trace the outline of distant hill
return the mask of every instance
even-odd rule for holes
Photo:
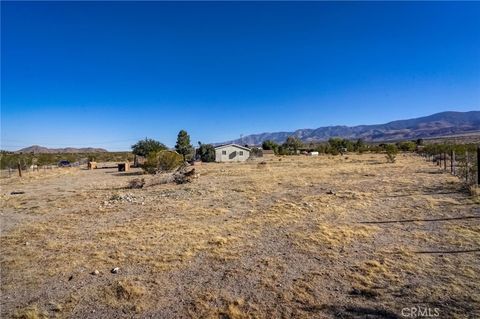
[[[478,132],[480,135],[480,111],[471,111],[469,112],[443,112],[424,117],[390,122],[385,124],[350,126],[332,126],[322,127],[315,129],[300,129],[293,132],[285,132],[265,133],[249,135],[242,138],[226,142],[224,143],[232,143],[254,145],[258,145],[267,140],[272,140],[278,143],[283,143],[288,136],[295,136],[306,142],[321,141],[325,141],[333,137],[338,137],[350,139],[357,139],[361,138],[369,142],[392,141],[423,138],[425,139]]]
[[[108,152],[107,150],[100,148],[73,148],[69,147],[65,148],[48,148],[36,145],[34,145],[29,147],[23,148],[15,152],[16,153],[89,153],[104,152]]]

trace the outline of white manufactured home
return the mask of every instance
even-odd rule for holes
[[[215,147],[215,162],[234,162],[243,161],[247,160],[250,156],[250,149],[236,144],[226,144],[228,145],[223,145]]]

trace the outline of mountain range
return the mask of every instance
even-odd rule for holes
[[[449,136],[476,133],[480,134],[480,111],[460,112],[447,111],[423,117],[404,120],[399,120],[390,122],[383,124],[351,126],[331,126],[321,127],[314,129],[299,129],[294,131],[290,131],[255,134],[244,136],[243,138],[215,144],[226,144],[230,143],[254,145],[259,145],[266,140],[271,140],[281,144],[290,136],[296,136],[304,142],[319,142],[326,141],[333,137],[339,137],[354,140],[361,138],[367,142],[382,142],[417,139],[422,138],[424,139],[445,137]],[[107,150],[102,148],[74,148],[70,147],[64,148],[49,148],[35,145],[17,150],[16,153],[84,153],[107,152]]]
[[[70,147],[64,148],[48,148],[36,145],[32,145],[34,146],[27,147],[19,150],[15,152],[18,153],[89,153],[104,152],[108,152],[107,150],[100,148],[93,148],[89,147],[85,148],[74,148]]]
[[[314,129],[301,129],[291,132],[279,132],[255,134],[242,137],[241,139],[237,139],[225,142],[230,143],[254,145],[259,145],[266,140],[271,140],[281,144],[290,136],[296,136],[304,142],[317,142],[326,141],[331,138],[336,137],[344,138],[354,140],[361,138],[365,141],[370,142],[379,142],[405,140],[422,138],[424,139],[478,132],[480,135],[480,111],[460,112],[447,111],[423,117],[394,121],[384,124],[349,126],[331,126],[321,127]]]

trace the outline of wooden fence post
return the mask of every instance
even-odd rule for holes
[[[465,179],[467,184],[468,184],[469,176],[469,164],[468,151],[465,151]]]
[[[443,151],[444,166],[444,171],[448,170],[447,169],[446,154],[448,153],[444,152]]]
[[[477,145],[477,187],[480,183],[480,145]]]
[[[451,174],[454,175],[455,175],[455,152],[453,149],[451,152]]]
[[[17,163],[18,173],[19,173],[19,177],[23,177],[22,176],[21,166],[20,163]]]

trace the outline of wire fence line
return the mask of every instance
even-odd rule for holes
[[[10,168],[0,170],[0,177],[2,178],[6,178],[20,176],[26,176],[35,175],[48,172],[62,168],[56,165],[42,165],[44,166],[30,165],[32,166],[21,167],[20,170],[18,168],[14,168],[8,167]]]
[[[436,144],[427,146],[419,152],[426,160],[431,162],[442,168],[444,171],[448,171],[453,175],[458,177],[467,186],[474,186],[478,187],[480,179],[480,146],[478,145],[467,144],[461,145],[446,145]]]

